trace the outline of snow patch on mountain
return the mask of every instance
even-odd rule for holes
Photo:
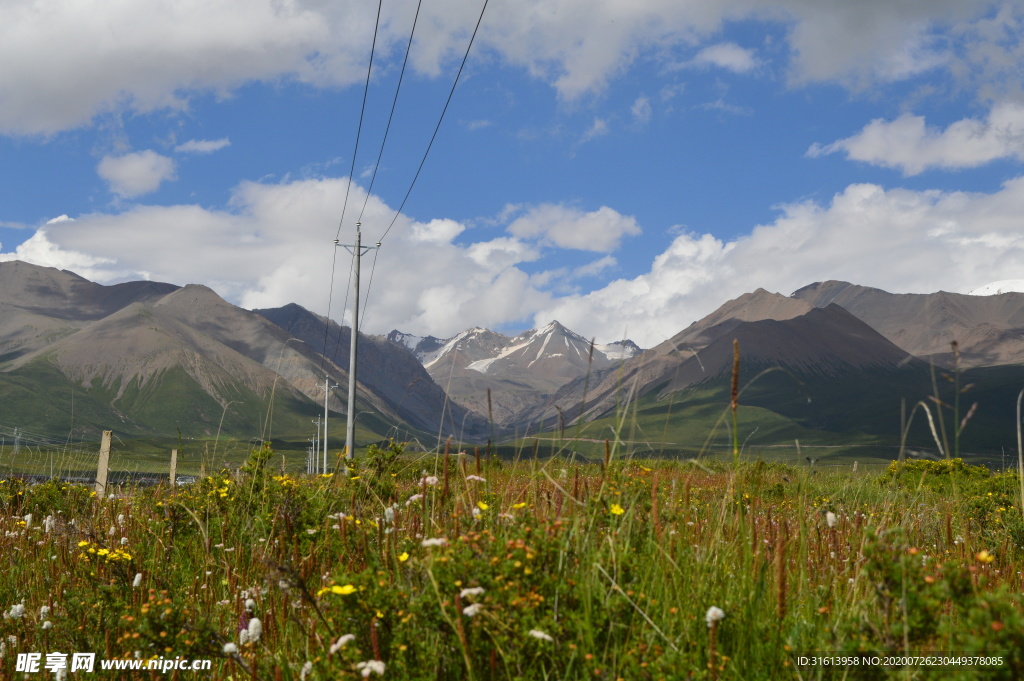
[[[1015,292],[1024,292],[1024,279],[1016,279],[1014,280],[1005,280],[992,282],[969,292],[968,295],[987,296]]]

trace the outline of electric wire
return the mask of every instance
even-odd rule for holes
[[[419,15],[422,5],[422,0],[419,0],[416,10],[402,66],[400,72],[389,116],[369,185],[367,189],[357,222],[361,221],[376,178],[396,108],[399,95],[403,81],[412,46]]]
[[[453,83],[443,108],[428,144],[421,159],[416,172],[404,197],[389,225],[382,236],[378,240],[378,244],[382,243],[395,224],[406,204],[420,175],[437,136],[458,84],[474,43],[490,0],[485,0]],[[376,262],[376,252],[367,287],[363,310],[364,317],[371,290]]]
[[[343,207],[335,239],[335,244],[340,237],[349,198],[359,144],[371,77],[374,56],[383,0],[379,0],[373,38],[370,53],[360,115],[348,179]],[[323,347],[323,353],[321,354],[320,373],[326,376],[325,371],[325,364],[329,341],[329,324],[333,294],[335,272],[337,264],[337,246],[333,250],[328,302]]]

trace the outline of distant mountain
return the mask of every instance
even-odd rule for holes
[[[835,303],[862,320],[905,351],[941,366],[952,367],[954,363],[951,347],[951,341],[958,341],[961,367],[1010,365],[1024,363],[1024,293],[1010,292],[982,296],[940,292],[928,294],[896,294],[839,281],[825,281],[803,287],[792,294],[792,298],[820,307]]]
[[[530,411],[568,382],[592,372],[616,366],[641,351],[633,342],[627,340],[609,344],[595,344],[554,321],[544,327],[528,331],[513,338],[478,327],[466,330],[449,339],[413,336],[396,330],[387,335],[387,340],[411,349],[430,374],[448,393],[452,399],[503,427],[516,427],[523,412]],[[490,390],[490,404],[486,395]]]
[[[738,341],[740,356],[741,437],[752,448],[792,443],[794,439],[819,448],[814,456],[848,450],[894,457],[899,448],[901,419],[916,414],[906,442],[911,448],[938,455],[938,449],[919,404],[928,404],[946,446],[952,447],[953,432],[972,404],[979,404],[960,440],[964,452],[997,453],[1016,445],[1013,410],[1020,384],[1024,381],[1024,367],[1018,365],[966,368],[957,382],[953,373],[942,370],[936,376],[928,363],[911,355],[846,309],[821,297],[819,307],[800,297],[788,297],[759,289],[729,302],[665,342],[625,362],[620,368],[568,383],[548,403],[522,415],[540,431],[582,425],[586,438],[592,425],[606,438],[624,412],[631,430],[655,441],[645,445],[653,451],[693,454],[702,450],[704,439],[718,427],[719,439],[728,435],[721,419],[729,405],[734,341]],[[962,408],[958,415],[954,408],[958,400]]]
[[[324,372],[337,384],[347,383],[347,372],[263,317],[229,304],[206,287],[134,282],[107,287],[90,282],[72,273],[14,261],[0,264],[0,422],[58,435],[73,432],[93,436],[106,427],[124,435],[173,435],[178,431],[191,436],[212,435],[220,430],[226,435],[304,434],[312,431],[311,419],[322,412]],[[362,410],[371,412],[364,424],[381,433],[402,421],[384,399],[362,386],[356,395]],[[337,412],[344,407],[342,390],[331,394],[328,404]]]
[[[791,371],[824,375],[881,367],[893,368],[912,362],[912,358],[850,313],[837,306],[819,309],[804,301],[759,289],[731,301],[661,344],[625,362],[614,372],[599,372],[589,383],[577,380],[561,389],[549,405],[529,414],[534,422],[551,423],[559,410],[575,419],[582,414],[586,420],[607,413],[626,401],[653,393],[663,396],[731,372],[733,361],[733,340],[739,340],[742,366],[745,375],[771,367],[783,367]]]
[[[406,345],[360,334],[357,374],[358,382],[376,395],[401,419],[414,427],[434,433],[455,433],[460,436],[486,433],[485,423],[479,416],[468,414],[463,406],[449,402],[446,395]],[[332,363],[345,368],[349,366],[351,330],[315,314],[296,304],[291,304],[278,308],[252,310],[257,314],[276,324],[293,337],[301,340],[309,347],[322,351],[326,342],[326,354]]]

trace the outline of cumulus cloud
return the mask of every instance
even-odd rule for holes
[[[543,204],[532,208],[508,225],[508,232],[519,239],[534,239],[544,244],[573,249],[600,252],[611,252],[617,249],[623,237],[639,235],[642,231],[635,219],[621,214],[611,208],[603,206],[596,211],[584,212],[572,207],[552,204]]]
[[[700,50],[693,59],[693,63],[698,66],[713,66],[739,73],[746,73],[758,67],[758,61],[753,50],[745,49],[734,43],[727,42],[711,45]]]
[[[858,134],[824,146],[814,144],[807,152],[812,156],[842,152],[850,159],[901,170],[904,175],[915,175],[932,168],[953,169],[976,167],[1001,158],[1024,159],[1024,105],[1005,103],[993,107],[985,120],[967,118],[953,123],[943,130],[927,126],[924,117],[906,114],[892,121],[876,119],[863,128]]]
[[[97,166],[97,172],[108,184],[112,192],[123,198],[131,198],[155,191],[163,182],[176,179],[176,166],[173,159],[163,156],[151,150],[146,150],[118,156],[105,156]]]
[[[97,213],[76,216],[75,220],[43,225],[12,253],[0,254],[3,260],[20,259],[41,265],[67,268],[102,284],[142,278],[179,284],[205,283],[227,299],[248,308],[273,307],[294,301],[322,315],[327,312],[334,235],[345,192],[345,181],[331,178],[269,184],[246,182],[236,188],[227,210],[213,210],[193,205],[159,206],[137,205],[117,214]],[[468,245],[453,243],[466,226],[445,218],[420,223],[401,215],[379,251],[364,257],[363,286],[367,285],[373,257],[376,261],[365,322],[372,329],[385,332],[393,328],[420,330],[444,337],[478,324],[494,326],[527,318],[551,296],[535,287],[518,265],[538,257],[537,249],[509,235]],[[370,195],[362,220],[364,243],[376,242],[394,215],[394,209]],[[332,317],[342,318],[342,301],[351,257],[339,248]],[[365,193],[354,183],[350,200],[362,203]],[[354,226],[346,223],[341,242],[354,239]]]
[[[1019,216],[1024,209],[1024,178],[1017,178],[993,194],[885,189],[875,185],[852,185],[824,205],[809,201],[783,206],[778,219],[730,242],[706,234],[684,233],[676,237],[667,250],[654,259],[649,271],[632,278],[618,279],[590,293],[560,297],[536,313],[535,324],[555,318],[581,334],[607,339],[626,332],[643,347],[656,344],[718,307],[722,302],[760,287],[786,294],[815,281],[838,279],[898,292],[969,291],[992,280],[1017,278],[1024,267],[1024,235],[1019,228]]]
[[[209,154],[229,146],[231,141],[227,137],[214,140],[189,140],[174,147],[174,151],[180,153]]]
[[[364,77],[376,10],[368,3],[259,0],[174,0],[158,3],[121,2],[83,3],[76,0],[48,0],[44,3],[0,3],[0,62],[20,67],[0,71],[0,133],[46,135],[86,125],[96,116],[110,111],[150,112],[163,109],[184,110],[195,93],[227,94],[246,82],[288,79],[320,87],[348,86]],[[806,0],[628,0],[526,0],[489,5],[475,49],[551,84],[566,101],[600,90],[642,57],[671,60],[674,48],[701,48],[702,60],[735,70],[750,70],[755,60],[749,52],[729,43],[707,45],[729,20],[770,20],[785,26],[791,57],[788,66],[793,82],[839,80],[860,86],[902,79],[938,67],[990,89],[1005,81],[1019,82],[1019,45],[1006,44],[1018,12],[1000,10],[1014,7],[1017,0],[981,3],[970,0],[896,0],[865,2]],[[410,64],[420,73],[435,77],[460,56],[480,10],[476,3],[444,2],[424,5]],[[381,63],[400,58],[416,4],[413,0],[385,3],[376,45]],[[938,40],[939,30],[953,31],[961,40]]]

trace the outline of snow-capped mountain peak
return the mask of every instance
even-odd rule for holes
[[[1024,292],[1024,279],[1017,279],[1013,280],[1005,280],[992,282],[983,286],[970,291],[968,295],[984,296],[1015,292]]]

